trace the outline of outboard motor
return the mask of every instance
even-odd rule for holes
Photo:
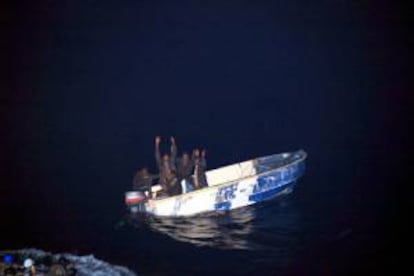
[[[137,212],[141,210],[143,210],[144,207],[143,202],[144,204],[147,200],[147,198],[144,192],[138,191],[131,191],[125,193],[125,203],[132,212]]]

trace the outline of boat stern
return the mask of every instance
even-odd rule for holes
[[[125,203],[128,209],[133,213],[145,211],[145,202],[147,201],[147,197],[146,196],[143,192],[139,191],[129,191],[125,193]]]

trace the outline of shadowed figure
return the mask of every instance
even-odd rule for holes
[[[208,186],[206,174],[205,173],[207,165],[206,162],[206,150],[202,150],[201,154],[200,156],[200,152],[197,148],[193,151],[194,169],[194,185],[196,189],[202,188]]]
[[[159,146],[161,139],[158,135],[155,139],[155,157],[159,171],[160,180],[160,184],[164,190],[169,196],[179,194],[181,193],[181,187],[179,187],[176,174],[176,165],[175,167],[177,152],[177,148],[174,137],[170,138],[171,142],[170,155],[165,154],[161,157]]]
[[[145,167],[139,170],[138,170],[133,179],[133,190],[148,190],[150,198],[152,195],[151,190],[152,182],[154,178],[153,177],[149,172],[147,168],[146,169]]]
[[[192,174],[193,174],[194,166],[194,160],[190,158],[190,157],[188,153],[183,153],[181,158],[178,159],[177,166],[177,176],[180,184],[182,180],[185,180],[187,186],[190,185],[189,189],[191,190],[194,186]]]

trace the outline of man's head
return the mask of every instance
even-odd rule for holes
[[[187,164],[189,162],[190,158],[188,153],[183,153],[182,155],[182,159],[181,159],[183,164]]]
[[[162,157],[163,162],[168,162],[169,160],[169,155],[168,154],[164,154]]]

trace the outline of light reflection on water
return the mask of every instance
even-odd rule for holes
[[[204,246],[221,249],[259,250],[283,252],[290,251],[294,248],[301,236],[300,221],[300,217],[297,210],[288,199],[280,199],[282,200],[268,202],[260,205],[247,207],[220,214],[215,214],[203,215],[187,218],[162,218],[150,216],[132,215],[128,216],[128,221],[137,228],[147,227],[153,231],[159,233],[166,235],[178,241],[189,243],[202,247]]]

